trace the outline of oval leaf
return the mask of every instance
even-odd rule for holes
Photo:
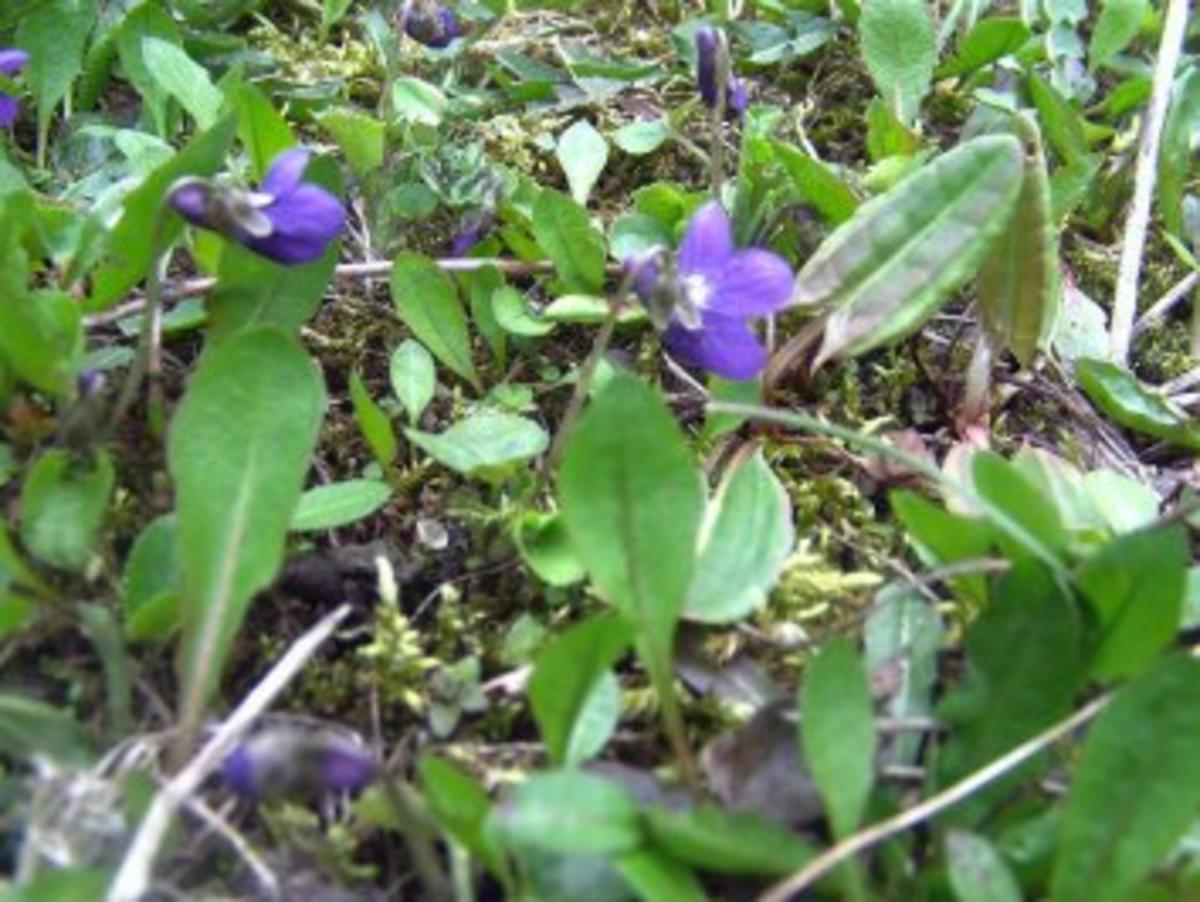
[[[409,428],[404,431],[409,440],[449,468],[468,475],[484,470],[498,468],[534,457],[542,453],[548,445],[548,437],[544,429],[535,422],[513,414],[485,410],[455,424],[441,434],[433,434]]]
[[[619,785],[601,777],[577,771],[556,771],[535,775],[518,787],[506,804],[492,812],[488,824],[489,833],[508,845],[520,848],[532,848],[564,854],[609,854],[630,851],[640,844],[641,828],[636,804]]]
[[[106,452],[98,452],[91,461],[79,462],[65,449],[52,449],[43,454],[32,467],[23,487],[21,499],[21,538],[29,552],[51,566],[68,570],[82,570],[88,562],[93,544],[101,526],[115,479],[114,465]]]
[[[331,529],[350,524],[369,516],[381,508],[392,495],[392,488],[383,481],[359,479],[315,487],[305,492],[300,498],[290,525],[291,531],[307,531]]]
[[[410,422],[416,423],[433,398],[436,386],[436,372],[433,359],[428,350],[419,342],[409,339],[400,344],[391,357],[389,372],[393,390],[406,412]]]
[[[443,364],[477,388],[479,383],[472,358],[466,318],[453,281],[428,258],[418,254],[406,253],[396,258],[391,275],[391,292],[394,306],[399,316],[417,337]]]
[[[858,24],[863,55],[880,94],[903,123],[911,123],[917,115],[920,102],[929,89],[937,56],[932,18],[926,0],[873,0],[863,4]]]

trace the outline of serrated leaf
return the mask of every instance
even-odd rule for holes
[[[1181,655],[1165,660],[1120,692],[1092,727],[1072,781],[1060,834],[1060,843],[1051,884],[1051,902],[1117,902],[1128,898],[1137,882],[1159,864],[1194,820],[1200,805],[1200,699],[1200,663]]]
[[[292,532],[313,531],[331,529],[351,524],[372,515],[387,503],[392,494],[392,487],[379,480],[355,479],[315,487],[304,492],[299,499],[289,527]]]
[[[1119,425],[1143,434],[1153,436],[1193,450],[1200,450],[1200,427],[1195,420],[1169,402],[1165,397],[1143,386],[1133,374],[1119,365],[1106,360],[1081,358],[1076,361],[1075,374],[1080,386],[1088,397],[1102,412]]]
[[[580,119],[560,135],[556,149],[556,155],[566,175],[573,199],[581,205],[585,205],[608,160],[608,142],[588,121]]]
[[[572,543],[600,595],[619,609],[633,626],[657,680],[666,677],[678,620],[692,576],[696,542],[703,509],[703,487],[690,452],[672,415],[656,392],[632,376],[616,375],[600,390],[569,436],[559,474],[558,500]]]
[[[819,247],[797,278],[796,297],[800,303],[825,305],[834,311],[828,322],[817,365],[834,356],[852,356],[906,336],[921,325],[947,296],[972,275],[992,241],[1008,222],[1021,187],[1023,154],[1019,141],[1010,135],[991,135],[972,140],[939,157],[884,195],[863,206]]]
[[[863,7],[857,23],[863,56],[880,94],[903,123],[910,123],[915,119],[921,101],[929,89],[936,61],[936,46],[932,19],[925,0],[872,0]]]
[[[747,616],[763,604],[793,547],[794,537],[790,505],[786,491],[759,451],[725,475],[711,504],[692,583],[688,593],[684,616],[704,623],[730,623]]]
[[[466,317],[454,283],[432,260],[419,254],[403,253],[395,261],[391,275],[391,291],[393,303],[398,315],[413,332],[416,338],[446,366],[478,389],[481,385],[472,359]]]
[[[457,472],[469,475],[505,467],[537,456],[547,448],[549,440],[544,429],[535,422],[513,414],[484,410],[456,423],[439,435],[410,428],[405,429],[405,434],[411,442],[434,457],[437,461]]]
[[[534,204],[532,214],[532,227],[536,241],[555,266],[558,273],[568,290],[588,294],[601,294],[604,283],[605,246],[603,236],[593,228],[584,209],[569,197],[552,189],[542,188]]]
[[[1018,135],[1026,145],[1023,180],[1015,209],[1006,227],[992,246],[980,269],[978,283],[981,320],[996,348],[1009,349],[1023,366],[1029,366],[1038,350],[1044,347],[1057,320],[1061,296],[1058,253],[1057,227],[1052,219],[1050,187],[1040,136],[1034,121],[1019,113],[1013,119]]]
[[[224,661],[253,595],[273,580],[283,560],[286,536],[302,487],[325,408],[325,390],[319,371],[295,340],[273,328],[256,328],[240,333],[203,358],[172,421],[168,438],[168,466],[175,483],[184,617],[180,664],[182,683],[182,721],[194,726],[220,675]]]
[[[1128,46],[1138,34],[1145,16],[1150,7],[1148,0],[1104,0],[1092,34],[1088,50],[1088,65],[1090,70],[1094,71],[1105,65]]]
[[[394,351],[389,363],[389,374],[393,391],[405,410],[410,422],[416,423],[434,396],[436,385],[436,371],[434,361],[428,350],[421,343],[407,338]]]
[[[799,694],[800,735],[806,760],[816,782],[835,834],[842,838],[853,832],[863,817],[874,779],[874,760],[877,738],[867,674],[857,653],[845,640],[839,638],[825,644],[806,670]]]
[[[570,756],[573,735],[588,701],[602,678],[630,646],[631,636],[629,627],[619,614],[610,612],[590,618],[568,629],[538,654],[527,690],[531,708],[552,761],[558,765],[576,765],[584,759]]]

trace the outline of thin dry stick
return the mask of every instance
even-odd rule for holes
[[[1138,319],[1133,328],[1133,338],[1137,338],[1140,334],[1164,316],[1179,303],[1187,298],[1188,294],[1200,283],[1200,272],[1191,272],[1175,284]]]
[[[963,801],[990,783],[1011,771],[1095,717],[1108,703],[1112,696],[1107,694],[1095,699],[1073,714],[941,792],[918,804],[849,837],[813,860],[806,867],[770,888],[759,898],[758,902],[783,902],[801,892],[849,858],[897,835],[926,820],[930,819]]]
[[[1169,0],[1154,73],[1150,105],[1146,117],[1136,163],[1134,195],[1124,237],[1113,309],[1110,342],[1112,358],[1120,364],[1126,363],[1132,338],[1138,291],[1138,284],[1149,221],[1156,178],[1161,135],[1169,102],[1173,77],[1180,57],[1187,20],[1189,0]]]
[[[186,801],[224,760],[229,750],[295,677],[351,611],[350,605],[342,605],[324,618],[298,639],[218,729],[197,755],[159,791],[137,831],[107,896],[108,902],[136,902],[146,894],[154,862],[177,808]]]

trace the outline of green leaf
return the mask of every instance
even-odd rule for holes
[[[408,428],[404,431],[409,440],[449,468],[465,475],[494,470],[535,457],[545,450],[549,442],[545,430],[535,422],[516,415],[492,410],[483,410],[456,423],[439,435]]]
[[[91,902],[104,896],[112,875],[108,870],[96,869],[69,868],[58,870],[44,870],[34,876],[32,880],[19,886],[8,886],[0,891],[0,902],[45,902],[50,899],[56,902]]]
[[[603,676],[628,649],[631,639],[630,628],[618,613],[610,612],[589,618],[566,631],[538,654],[527,691],[531,708],[552,762],[557,765],[574,765],[582,762],[569,758],[572,738],[587,702]]]
[[[623,151],[632,155],[643,155],[651,153],[669,140],[672,134],[672,129],[665,117],[651,120],[638,120],[628,123],[617,130],[613,136],[613,142]]]
[[[279,155],[296,144],[296,140],[288,121],[275,108],[265,93],[253,84],[241,84],[234,93],[232,100],[238,116],[238,135],[250,159],[252,172],[256,180],[261,181],[272,163]]]
[[[833,309],[816,365],[836,355],[852,356],[902,338],[918,328],[948,295],[972,275],[992,241],[1006,225],[1021,189],[1023,152],[1020,143],[1010,135],[992,135],[971,140],[931,162],[889,192],[867,204],[823,242],[798,275],[796,297],[800,303],[825,305]]]
[[[806,759],[816,782],[835,834],[843,838],[853,832],[863,817],[874,779],[874,761],[877,739],[867,674],[858,655],[850,644],[839,638],[824,645],[806,671],[799,695],[800,734]]]
[[[584,579],[585,573],[571,545],[565,524],[560,514],[542,514],[530,511],[519,519],[514,530],[514,538],[522,558],[538,578],[552,586],[564,586],[571,585]]]
[[[496,872],[496,857],[484,838],[484,826],[491,804],[486,791],[471,777],[450,762],[427,753],[421,756],[418,767],[421,784],[430,811],[441,827],[470,852],[486,862]]]
[[[959,77],[969,74],[1004,57],[1017,52],[1030,40],[1031,32],[1027,24],[1018,18],[989,18],[977,22],[962,40],[954,56],[939,67],[937,73],[938,78]]]
[[[406,76],[395,80],[392,87],[391,101],[396,115],[401,121],[417,123],[436,127],[441,121],[448,102],[444,94],[435,86],[418,78]]]
[[[1061,295],[1059,273],[1057,226],[1052,218],[1050,188],[1040,135],[1034,122],[1022,113],[1013,117],[1016,130],[1026,145],[1023,182],[1015,210],[1006,228],[992,247],[980,268],[978,286],[981,319],[996,347],[1010,349],[1023,366],[1029,366],[1038,350],[1044,347],[1057,321]]]
[[[1192,169],[1193,153],[1193,134],[1200,129],[1200,67],[1193,67],[1175,87],[1167,119],[1164,126],[1158,163],[1158,205],[1169,233],[1179,236],[1184,234],[1183,199]]]
[[[398,442],[389,417],[372,398],[359,373],[355,371],[351,376],[350,385],[350,395],[356,419],[367,443],[379,464],[385,468],[389,467],[394,461],[397,453]]]
[[[166,135],[168,129],[167,110],[169,96],[159,85],[144,57],[143,40],[149,36],[177,45],[182,41],[180,30],[172,16],[156,3],[143,3],[130,11],[122,21],[115,37],[122,70],[129,81],[141,95],[160,135]]]
[[[21,538],[29,552],[51,566],[67,570],[82,571],[89,561],[93,545],[98,535],[115,481],[114,466],[106,452],[97,452],[91,460],[81,462],[65,449],[51,449],[38,458],[25,481],[21,497]]]
[[[910,157],[920,149],[920,137],[898,120],[888,106],[878,99],[872,99],[867,108],[867,139],[868,153],[872,161],[881,161],[893,156]]]
[[[323,0],[321,21],[319,34],[323,43],[329,33],[330,29],[342,20],[350,7],[352,0]]]
[[[1135,885],[1163,860],[1194,821],[1200,805],[1200,704],[1200,663],[1182,656],[1172,656],[1121,691],[1092,727],[1072,782],[1061,829],[1059,850],[1051,883],[1051,901],[1068,902],[1085,899],[1095,902],[1116,902],[1127,898]]]
[[[226,153],[233,139],[236,127],[236,117],[228,116],[211,129],[194,137],[183,150],[159,168],[125,199],[123,214],[112,232],[109,244],[111,260],[93,274],[89,309],[105,309],[121,298],[144,277],[155,253],[154,242],[146,239],[155,234],[165,193],[176,180],[187,175],[210,176],[222,167]],[[182,231],[182,220],[176,216],[166,216],[162,224],[163,242],[173,242]]]
[[[386,138],[386,127],[383,122],[360,111],[347,108],[336,108],[323,113],[318,120],[321,126],[331,134],[341,149],[354,174],[360,179],[382,166],[384,161]]]
[[[1027,554],[1049,566],[1058,562],[1068,546],[1070,539],[1057,509],[1045,497],[1039,488],[1017,466],[990,452],[979,452],[974,455],[971,462],[972,481],[986,519],[995,527],[996,540],[1011,558]]]
[[[479,389],[479,380],[472,359],[466,319],[454,282],[427,257],[412,253],[404,253],[396,258],[391,275],[391,291],[393,303],[399,316],[425,346],[449,369]]]
[[[492,297],[492,307],[496,323],[509,334],[526,337],[538,337],[546,335],[553,330],[555,324],[531,312],[529,308],[524,294],[511,286],[503,285],[496,290]]]
[[[0,694],[0,753],[20,760],[28,759],[35,755],[44,755],[64,763],[83,764],[89,757],[87,738],[77,720],[65,710],[27,697],[10,694]]]
[[[684,617],[706,623],[731,623],[748,616],[763,605],[793,547],[795,537],[789,500],[786,491],[760,452],[743,461],[726,473],[710,505],[694,576],[688,593]]]
[[[636,804],[623,788],[608,779],[578,771],[561,770],[537,773],[517,787],[508,801],[492,812],[487,825],[488,832],[506,845],[516,848],[529,848],[564,854],[613,854],[631,851],[641,843],[641,827]]]
[[[654,849],[639,849],[619,857],[614,863],[621,875],[635,891],[642,902],[706,902],[709,898],[701,884],[690,869],[668,856]]]
[[[986,556],[992,549],[992,535],[985,522],[978,518],[968,517],[950,512],[907,490],[898,490],[891,493],[890,500],[896,515],[909,534],[909,539],[917,548],[926,565],[946,565]],[[973,574],[949,580],[955,592],[978,603],[986,602],[987,588],[983,574]]]
[[[1104,0],[1092,34],[1088,52],[1088,67],[1093,72],[1107,64],[1128,46],[1138,34],[1150,6],[1148,0]]]
[[[436,374],[434,361],[428,350],[421,343],[407,338],[396,348],[390,360],[389,373],[393,391],[405,410],[410,422],[416,423],[433,398],[436,386]]]
[[[21,19],[13,44],[31,54],[23,76],[37,102],[39,162],[44,160],[46,142],[51,118],[56,107],[69,94],[72,84],[82,70],[86,44],[96,19],[96,5],[88,0],[46,0]]]
[[[586,119],[579,119],[561,134],[557,142],[556,155],[566,175],[571,195],[578,204],[585,206],[589,196],[605,167],[608,157],[608,142]]]
[[[916,118],[920,103],[930,87],[936,59],[936,46],[932,20],[925,0],[874,0],[864,5],[857,24],[864,58],[880,94],[903,123],[910,123]]]
[[[538,244],[554,264],[568,290],[588,294],[602,294],[604,282],[605,247],[603,236],[592,226],[585,210],[569,197],[553,189],[543,188],[535,201],[532,212],[533,233]]]
[[[119,626],[111,609],[101,603],[79,604],[76,611],[85,633],[101,662],[104,674],[104,694],[107,716],[104,733],[111,741],[121,741],[127,738],[131,730],[132,664]]]
[[[950,883],[959,902],[1022,902],[1023,896],[1018,882],[996,848],[984,837],[962,830],[954,830],[947,832],[945,844]]]
[[[1165,398],[1142,385],[1130,371],[1107,360],[1081,358],[1076,361],[1075,374],[1080,386],[1091,401],[1107,416],[1119,425],[1143,434],[1153,436],[1193,450],[1200,450],[1200,426],[1188,415],[1174,406]]]
[[[1028,75],[1028,85],[1030,96],[1037,110],[1042,132],[1050,146],[1065,164],[1074,164],[1088,157],[1088,149],[1084,129],[1084,121],[1080,113],[1054,88],[1030,71]]]
[[[938,786],[948,785],[1005,753],[1067,714],[1086,672],[1081,652],[1081,629],[1075,608],[1043,566],[1030,561],[1019,562],[998,581],[991,602],[971,625],[966,634],[967,672],[965,679],[945,697],[938,714],[952,728],[938,761]],[[1031,771],[1028,765],[1004,776],[959,809],[959,822],[975,820]]]
[[[1191,557],[1185,532],[1181,526],[1140,530],[1120,537],[1106,545],[1084,563],[1077,577],[1079,587],[1090,603],[1096,616],[1099,633],[1092,663],[1092,676],[1103,681],[1135,676],[1155,661],[1160,652],[1173,641],[1179,625]]]
[[[0,244],[0,290],[4,295],[4,301],[0,306],[0,357],[22,381],[39,390],[60,397],[69,397],[74,390],[74,377],[81,363],[84,339],[78,302],[65,293],[51,290],[26,293],[26,256],[16,243],[16,235],[0,226],[0,243],[7,238],[14,239],[13,243]],[[11,214],[12,204],[0,209],[0,217]]]
[[[658,807],[647,807],[644,812],[646,826],[654,845],[667,851],[675,858],[694,867],[718,873],[781,876],[800,869],[814,857],[814,851],[792,832],[749,813],[727,812],[712,804],[705,804],[692,809],[676,811]]]
[[[615,375],[598,393],[568,438],[559,473],[558,500],[574,547],[600,595],[618,608],[633,626],[656,681],[668,678],[676,627],[692,577],[696,544],[704,503],[703,486],[691,454],[672,415],[656,392],[632,376]]]
[[[142,53],[147,69],[163,90],[178,101],[183,108],[195,119],[198,128],[202,130],[211,128],[216,124],[225,102],[224,96],[213,84],[206,69],[189,57],[180,45],[147,34],[142,40]]]
[[[315,487],[306,491],[301,495],[289,527],[292,532],[312,531],[332,529],[351,524],[370,516],[384,506],[392,495],[392,488],[386,482],[364,479],[355,479]]]
[[[272,328],[254,328],[240,333],[202,358],[173,420],[168,437],[168,465],[175,483],[184,615],[180,665],[182,682],[182,723],[195,724],[220,675],[225,659],[253,595],[273,581],[283,560],[286,536],[310,462],[327,401],[320,373],[295,339]]]
[[[853,217],[859,202],[851,189],[824,164],[812,158],[802,151],[782,142],[776,142],[773,146],[775,154],[790,177],[801,198],[812,205],[831,224],[840,225]]]
[[[121,591],[127,636],[134,641],[162,641],[181,625],[179,597],[181,582],[178,541],[178,528],[175,516],[171,514],[153,519],[139,534],[128,554],[121,580]]]

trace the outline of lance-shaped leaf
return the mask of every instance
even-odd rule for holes
[[[181,655],[184,724],[193,725],[215,684],[232,641],[244,618],[251,597],[273,580],[283,560],[286,533],[293,518],[327,400],[320,373],[295,340],[273,328],[258,327],[238,333],[204,358],[172,423],[168,443],[169,468],[176,485],[179,552],[183,601],[183,633]]]
[[[1057,230],[1052,219],[1050,185],[1039,131],[1033,120],[1021,113],[1012,118],[1018,136],[1025,144],[1024,176],[1015,210],[1002,234],[992,246],[980,270],[978,284],[981,317],[991,339],[997,348],[1008,348],[1024,366],[1028,366],[1037,350],[1047,341],[1057,318],[1061,296],[1059,275]]]
[[[472,358],[466,317],[453,281],[428,258],[414,253],[404,253],[397,257],[391,275],[391,292],[396,312],[420,341],[448,368],[478,388],[479,380]]]
[[[976,138],[940,157],[889,192],[865,205],[822,244],[797,277],[796,299],[799,303],[824,305],[832,309],[817,365],[836,355],[852,356],[904,337],[918,328],[950,293],[972,276],[991,242],[1007,223],[1020,191],[1024,155],[1019,141],[1011,135],[993,135]]]

